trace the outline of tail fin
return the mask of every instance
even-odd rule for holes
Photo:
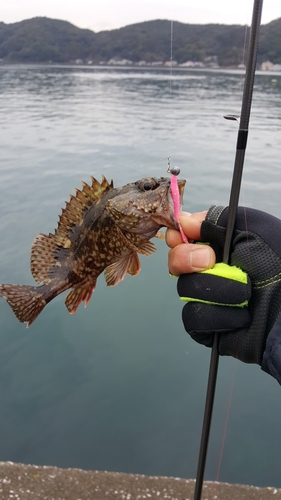
[[[0,285],[0,297],[5,298],[12,309],[14,313],[20,322],[25,322],[28,328],[37,317],[46,305],[46,302],[42,295],[36,287],[24,285],[17,285],[8,284],[4,285]]]

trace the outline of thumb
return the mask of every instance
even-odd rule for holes
[[[188,244],[180,244],[175,247],[169,251],[168,258],[168,263],[169,271],[173,274],[177,276],[184,274],[195,272],[198,272],[212,268],[214,266],[216,259],[214,250],[210,247],[206,245]]]

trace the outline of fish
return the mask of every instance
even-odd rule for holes
[[[48,303],[64,291],[69,290],[65,300],[66,309],[73,315],[82,301],[87,306],[95,289],[98,276],[103,272],[107,286],[115,286],[124,279],[126,275],[136,276],[141,270],[138,254],[148,256],[157,249],[150,239],[159,236],[159,230],[164,227],[179,229],[174,214],[170,178],[147,177],[119,188],[114,188],[113,181],[109,183],[103,175],[101,182],[91,176],[91,185],[82,181],[82,190],[76,189],[76,195],[70,195],[70,199],[62,210],[57,227],[53,233],[37,235],[32,243],[30,262],[31,273],[38,286],[10,284],[0,284],[0,297],[5,298],[19,321],[25,323],[28,328]],[[181,201],[183,196],[185,180],[177,179]]]

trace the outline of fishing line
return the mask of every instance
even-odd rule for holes
[[[172,123],[172,119],[171,121],[172,115],[172,87],[173,65],[173,20],[171,20],[170,23],[170,64],[169,85],[169,109],[170,125],[170,129],[168,143],[168,172],[170,172],[171,160],[171,145]]]
[[[219,458],[218,461],[217,471],[215,481],[213,484],[212,492],[213,494],[213,498],[217,498],[216,494],[218,485],[221,468],[222,460],[225,447],[226,438],[229,420],[231,407],[233,396],[234,387],[236,375],[236,371],[237,363],[235,359],[232,359],[233,365],[231,381],[227,406],[225,421],[223,432],[222,441]]]
[[[171,156],[169,153],[168,160],[168,167],[167,171],[171,176],[170,186],[171,192],[174,208],[174,217],[183,242],[188,244],[188,240],[183,230],[179,219],[179,215],[181,206],[181,202],[177,178],[181,170],[177,166],[171,167]],[[171,19],[171,31],[170,54],[170,107],[172,112],[172,86],[173,64],[173,22]],[[171,124],[171,131],[172,129],[172,122]],[[170,142],[169,144],[170,148],[171,146]]]
[[[171,29],[170,46],[170,75],[172,78],[173,68],[173,20],[171,20]]]

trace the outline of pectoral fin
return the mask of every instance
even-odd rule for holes
[[[157,250],[157,249],[153,243],[151,241],[147,240],[143,240],[139,242],[138,242],[136,246],[137,246],[137,251],[141,254],[147,256],[148,256],[152,253],[156,252]]]
[[[165,241],[165,231],[163,229],[162,227],[161,230],[160,228],[154,237]]]
[[[132,255],[131,262],[128,268],[128,271],[127,271],[131,276],[135,276],[138,275],[141,269],[140,261],[138,256],[137,253],[133,253]]]
[[[127,273],[133,276],[137,275],[141,268],[138,256],[137,256],[136,252],[131,252],[106,268],[104,272],[105,279],[108,286],[114,286],[124,279]]]

